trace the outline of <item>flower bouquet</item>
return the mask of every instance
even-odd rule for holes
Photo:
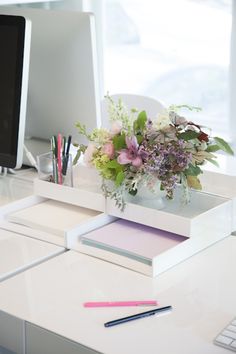
[[[180,115],[179,112],[183,107],[192,110],[199,110],[199,108],[185,105],[179,106],[171,106],[160,113],[156,119],[150,119],[144,111],[139,112],[135,109],[128,110],[120,99],[116,104],[110,96],[106,96],[109,102],[108,109],[111,126],[109,130],[104,128],[96,128],[89,134],[85,127],[78,122],[76,125],[80,134],[86,137],[89,141],[88,145],[79,145],[75,163],[83,152],[85,164],[95,167],[102,178],[102,183],[101,187],[105,196],[113,198],[120,209],[124,211],[125,203],[125,195],[135,196],[141,188],[145,187],[154,194],[157,188],[165,193],[167,199],[173,199],[176,186],[180,185],[182,189],[183,201],[188,203],[190,189],[202,190],[199,175],[203,172],[201,166],[208,161],[218,166],[214,152],[221,150],[232,155],[233,151],[226,141],[218,137],[212,137],[204,128]]]

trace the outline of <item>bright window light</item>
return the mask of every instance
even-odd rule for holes
[[[203,111],[191,117],[201,124],[211,127],[215,133],[219,132],[223,136],[227,137],[229,133],[229,82],[228,78],[232,13],[232,0],[112,0],[105,0],[105,17],[106,21],[105,36],[104,66],[105,82],[105,92],[114,93],[133,93],[147,95],[163,101],[167,106],[171,104],[187,104],[201,107]]]

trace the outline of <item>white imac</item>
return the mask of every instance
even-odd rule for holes
[[[18,168],[22,165],[26,109],[29,64],[30,42],[31,26],[30,22],[25,17],[19,16],[0,15],[0,167],[0,174],[8,168]]]
[[[27,111],[25,135],[25,144],[27,149],[31,151],[34,157],[51,149],[49,143],[51,136],[61,134],[67,136],[72,135],[72,142],[82,142],[75,127],[76,121],[81,121],[90,130],[100,125],[100,98],[98,80],[94,18],[93,14],[73,11],[57,11],[27,8],[11,8],[1,7],[0,12],[28,17],[32,23],[31,47]],[[26,157],[24,163],[29,164]]]

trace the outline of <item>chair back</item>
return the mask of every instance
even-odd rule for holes
[[[139,112],[145,110],[149,119],[150,117],[151,119],[156,118],[158,113],[160,113],[164,108],[165,110],[165,105],[161,102],[153,98],[146,96],[131,94],[122,93],[120,94],[114,94],[110,96],[116,103],[120,98],[128,109],[136,108]],[[101,106],[101,116],[102,126],[107,127],[108,127],[109,123],[108,108],[108,101],[105,97],[102,101]]]

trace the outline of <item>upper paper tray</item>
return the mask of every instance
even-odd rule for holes
[[[191,202],[185,206],[181,201],[181,197],[177,194],[175,199],[170,201],[164,200],[164,208],[160,210],[155,209],[150,206],[141,205],[134,201],[127,202],[123,212],[116,207],[114,201],[104,197],[100,188],[100,181],[93,169],[82,166],[79,166],[76,171],[78,178],[76,182],[76,188],[66,187],[37,179],[34,181],[34,192],[37,195],[104,212],[110,215],[147,225],[188,237],[198,236],[200,232],[210,236],[213,232],[217,235],[226,236],[232,232],[232,200],[219,196],[201,192],[191,191]]]

